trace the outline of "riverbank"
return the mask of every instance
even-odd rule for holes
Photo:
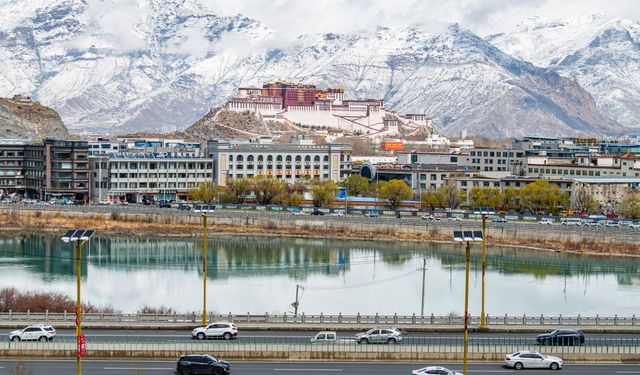
[[[305,238],[335,238],[359,240],[409,241],[418,242],[451,242],[453,230],[477,228],[478,223],[468,222],[434,225],[413,219],[391,220],[364,222],[346,219],[326,220],[322,217],[298,218],[286,215],[253,216],[249,213],[227,212],[218,212],[208,218],[209,236],[224,235],[242,235],[285,236]],[[202,236],[201,219],[199,215],[172,211],[144,212],[94,212],[82,209],[72,210],[10,208],[0,210],[0,226],[4,235],[14,235],[20,233],[33,233],[33,231],[62,232],[66,229],[75,228],[95,229],[102,235],[185,237]],[[525,247],[538,250],[590,255],[609,255],[640,257],[640,236],[632,233],[624,236],[614,232],[572,231],[565,227],[545,228],[532,226],[526,227],[511,227],[487,226],[487,239],[494,245]]]

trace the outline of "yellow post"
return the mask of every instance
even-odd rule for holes
[[[465,291],[465,306],[464,329],[464,346],[463,369],[463,374],[467,375],[468,342],[468,321],[469,315],[468,310],[469,288],[469,279],[470,257],[470,243],[471,242],[467,241],[466,248],[466,266]]]
[[[481,329],[485,329],[485,267],[486,245],[486,222],[487,218],[486,215],[482,217],[482,261],[481,259],[482,267],[482,280],[481,313]]]
[[[79,344],[79,338],[82,333],[82,326],[81,328],[82,320],[81,293],[81,256],[82,246],[84,245],[85,241],[81,242],[78,242],[75,248],[76,267],[77,281],[77,292],[76,315],[76,337],[77,355],[77,359],[76,374],[81,375],[81,355],[80,357],[78,342]]]
[[[202,215],[203,233],[203,268],[204,272],[203,283],[203,301],[202,324],[203,327],[207,325],[206,301],[206,297],[207,291],[206,293],[207,261],[207,215],[203,213]]]

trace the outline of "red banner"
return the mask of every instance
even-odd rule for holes
[[[77,356],[80,357],[85,356],[87,352],[86,349],[85,338],[84,334],[81,334],[78,338]]]

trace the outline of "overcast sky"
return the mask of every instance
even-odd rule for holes
[[[535,16],[553,20],[577,14],[602,14],[613,17],[621,17],[640,20],[640,0],[320,0],[199,0],[206,6],[217,14],[226,15],[242,14],[261,21],[271,28],[282,33],[298,35],[308,33],[344,32],[358,30],[369,30],[378,25],[390,26],[418,24],[427,29],[441,30],[443,22],[447,24],[457,22],[482,36],[511,29],[522,21]]]

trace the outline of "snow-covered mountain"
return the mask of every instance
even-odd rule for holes
[[[403,112],[424,113],[432,116],[441,130],[453,134],[463,130],[490,136],[597,134],[625,131],[620,125],[599,114],[590,95],[573,80],[508,55],[485,40],[455,24],[440,34],[431,34],[415,28],[378,28],[367,33],[307,35],[287,44],[280,42],[274,32],[259,22],[242,16],[224,17],[211,14],[194,0],[130,0],[119,2],[84,0],[34,0],[26,4],[17,0],[0,0],[0,8],[8,11],[0,14],[0,96],[24,92],[57,109],[71,130],[169,130],[187,127],[212,107],[221,105],[234,94],[238,86],[257,85],[269,80],[284,79],[345,88],[347,93],[359,98],[384,98],[387,107]]]
[[[640,23],[628,20],[611,19],[604,16],[589,16],[587,17],[575,17],[561,21],[548,22],[537,18],[522,24],[513,32],[489,36],[487,40],[511,55],[531,62],[539,66],[546,67],[566,76],[572,77],[594,97],[598,110],[605,115],[628,127],[640,128]]]

